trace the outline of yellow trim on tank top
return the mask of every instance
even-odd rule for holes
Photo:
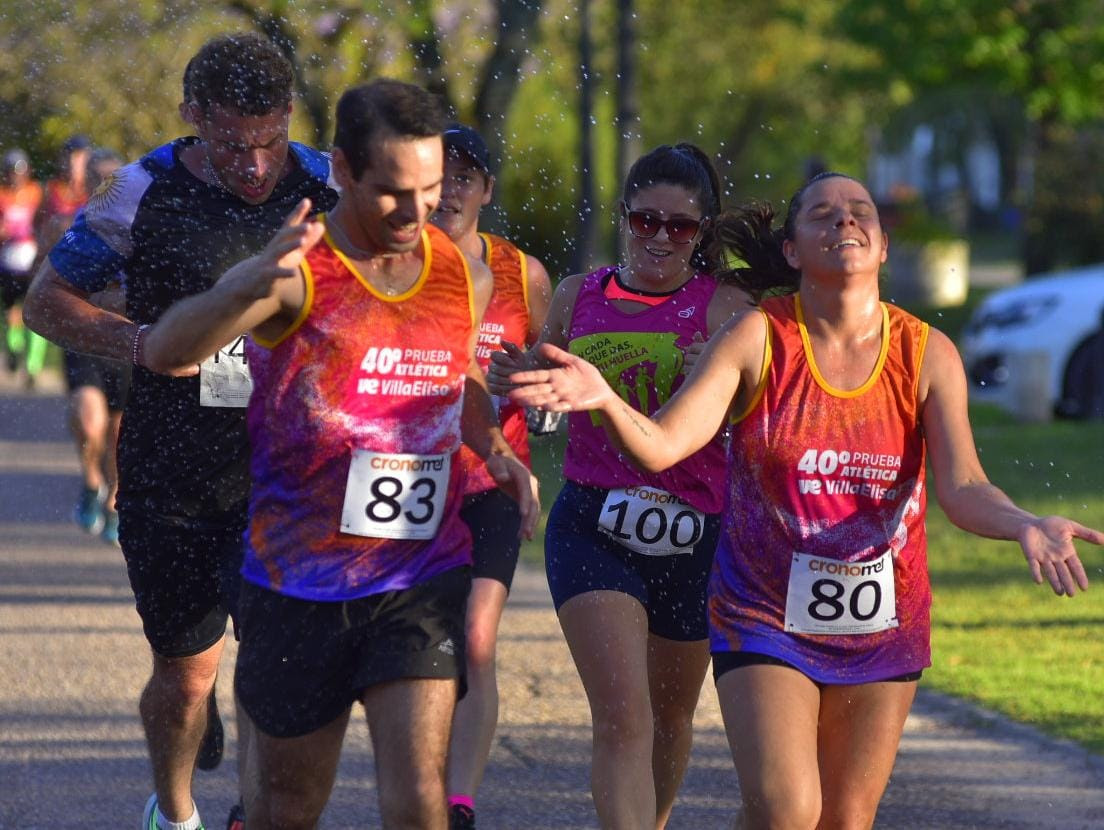
[[[735,415],[730,415],[729,420],[730,425],[734,425],[744,419],[751,413],[761,400],[766,391],[769,369],[773,357],[772,342],[772,329],[766,313],[762,308],[757,308],[763,317],[766,330],[763,358],[759,377],[753,397],[743,412]]]
[[[531,313],[529,296],[528,273],[527,259],[525,253],[515,245],[515,250],[519,258],[520,277],[523,293],[523,300],[527,314]],[[493,242],[490,234],[483,232],[477,233],[483,241],[486,247],[486,264],[491,268],[491,263],[493,248]]]
[[[845,398],[852,398],[860,396],[870,389],[876,382],[884,366],[888,354],[890,335],[889,313],[885,302],[880,302],[882,313],[882,337],[880,351],[875,366],[866,381],[858,388],[851,390],[841,390],[830,385],[822,375],[817,366],[808,334],[799,293],[795,297],[795,311],[804,353],[811,373],[816,383],[826,392],[834,397]]]
[[[314,282],[313,275],[308,263],[305,258],[299,265],[299,269],[304,281],[304,301],[294,321],[277,338],[270,340],[265,339],[252,334],[254,342],[269,350],[273,349],[299,329],[307,318],[313,304],[314,294]]]
[[[430,270],[432,259],[432,250],[429,243],[428,232],[423,228],[421,232],[421,239],[422,249],[424,253],[422,270],[412,286],[403,293],[396,295],[388,295],[377,290],[359,271],[343,252],[339,250],[326,230],[325,238],[339,259],[354,276],[373,296],[382,301],[392,303],[402,302],[409,299],[417,293],[425,283]]]
[[[477,317],[475,309],[474,288],[473,282],[467,256],[449,239],[448,241],[452,244],[462,266],[465,277],[468,297],[469,311],[473,333],[477,330],[480,321]],[[492,296],[493,294],[493,275],[492,273]],[[428,249],[428,238],[426,244]]]
[[[913,394],[916,395],[918,391],[920,376],[920,371],[926,351],[926,347],[931,327],[927,322],[922,322],[915,371],[915,377],[913,385]]]

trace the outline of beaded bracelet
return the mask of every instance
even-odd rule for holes
[[[142,342],[145,331],[151,326],[148,324],[142,324],[137,327],[132,342],[132,364],[136,366],[140,366],[141,350]]]

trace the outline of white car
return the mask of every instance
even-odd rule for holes
[[[1012,412],[1023,414],[1027,411],[1071,417],[1104,417],[1104,263],[1030,279],[1017,286],[992,292],[980,303],[963,331],[960,346],[973,400],[994,402]]]

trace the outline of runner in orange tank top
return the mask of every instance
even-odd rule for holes
[[[176,304],[133,344],[143,364],[162,371],[196,362],[247,330],[255,385],[248,412],[253,458],[235,692],[255,727],[256,743],[242,778],[257,785],[246,794],[245,823],[250,829],[315,827],[329,796],[353,702],[364,705],[373,744],[383,826],[443,829],[446,825],[444,772],[451,719],[464,677],[464,609],[470,587],[470,536],[459,518],[460,476],[452,460],[461,440],[485,460],[494,480],[519,499],[522,532],[530,535],[539,513],[535,480],[505,442],[474,355],[476,327],[491,295],[492,277],[483,263],[467,259],[442,232],[425,224],[439,201],[443,169],[443,115],[435,98],[419,87],[394,81],[378,81],[348,90],[338,103],[332,168],[342,195],[325,223],[305,221],[311,204],[305,199],[261,254],[234,267],[210,290]]]
[[[473,577],[466,615],[467,694],[457,705],[453,721],[446,778],[451,830],[463,830],[474,826],[474,798],[482,780],[497,723],[499,701],[495,661],[498,628],[518,560],[520,515],[515,503],[499,490],[474,452],[462,447],[457,462],[466,475],[464,506],[460,514],[473,535]],[[494,276],[494,291],[480,326],[475,356],[484,372],[503,340],[530,345],[538,338],[551,298],[550,280],[543,264],[501,237],[478,231],[480,209],[491,202],[495,178],[490,171],[489,153],[481,136],[470,127],[453,123],[445,132],[445,173],[441,201],[432,219],[470,259],[486,262]],[[504,436],[519,458],[529,464],[528,433],[525,408],[502,398],[494,398]]]
[[[718,221],[718,239],[745,267],[736,269],[748,291],[793,292],[729,323],[708,344],[690,380],[649,420],[622,401],[586,361],[544,345],[544,357],[560,367],[512,374],[513,400],[556,410],[597,409],[612,439],[644,470],[663,470],[703,445],[729,416],[736,421],[728,463],[728,513],[709,588],[714,676],[743,798],[742,827],[871,827],[889,776],[920,672],[928,663],[927,579],[923,533],[925,453],[934,475],[936,495],[952,523],[981,536],[1018,541],[1036,582],[1046,580],[1057,595],[1073,595],[1088,584],[1073,539],[1104,545],[1104,533],[1059,516],[1036,516],[1020,508],[988,481],[978,459],[968,421],[965,371],[950,339],[880,300],[878,278],[889,245],[873,201],[863,184],[842,174],[826,173],[811,180],[792,197],[781,233],[773,229],[770,207],[749,208]]]

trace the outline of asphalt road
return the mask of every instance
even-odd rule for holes
[[[81,533],[69,519],[79,486],[75,456],[66,434],[64,404],[56,377],[33,395],[22,393],[0,369],[0,830],[44,830],[58,828],[136,828],[151,786],[136,701],[150,664],[119,550]],[[876,823],[878,828],[1055,828],[1104,828],[1104,759],[981,710],[922,689],[904,736],[898,761]],[[481,829],[532,830],[597,827],[588,791],[589,719],[584,697],[554,616],[541,572],[521,570],[502,625],[500,652],[501,721],[478,807]],[[707,680],[696,721],[697,735],[691,764],[670,828],[730,828],[740,798],[711,682]],[[369,742],[363,719],[355,719],[349,730],[338,780],[321,826],[328,829],[378,827]],[[196,774],[196,798],[209,830],[221,829],[235,790],[232,704],[229,684],[233,647],[226,653],[218,695],[230,735],[227,760],[214,772]]]

